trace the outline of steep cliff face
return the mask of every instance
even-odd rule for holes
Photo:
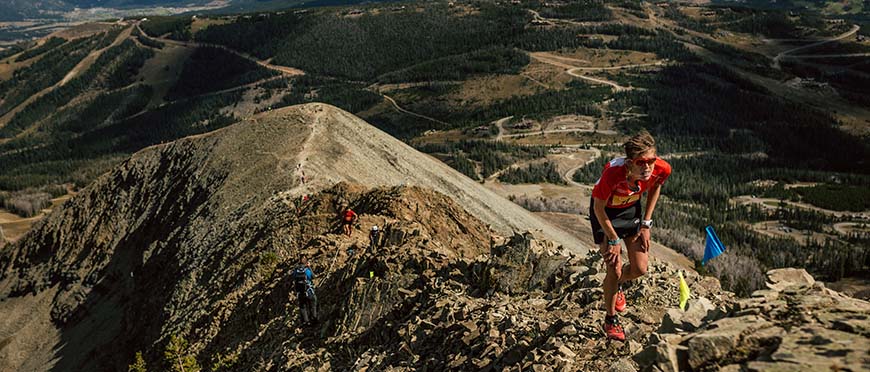
[[[835,328],[855,346],[867,343],[867,304],[815,285],[781,285],[750,300],[736,300],[713,280],[686,273],[695,297],[686,313],[674,311],[678,298],[676,269],[654,259],[647,276],[626,288],[631,307],[623,317],[630,339],[624,344],[602,340],[601,281],[604,275],[600,257],[528,213],[424,155],[418,153],[346,113],[325,105],[304,105],[268,113],[212,133],[146,149],[109,172],[34,227],[32,232],[0,253],[0,371],[125,370],[140,351],[150,371],[174,368],[164,354],[172,340],[184,340],[174,355],[213,370],[393,370],[444,369],[576,370],[686,367],[702,370],[728,364],[768,367],[767,363],[790,363],[791,350],[818,355],[831,351],[831,360],[853,369],[867,367],[866,353],[783,337],[782,330],[802,329],[807,334]],[[301,326],[290,276],[300,254],[308,257],[315,272],[321,322],[315,326]],[[336,212],[345,202],[361,216],[350,237],[340,234]],[[723,337],[720,332],[734,316],[739,324],[757,324],[770,332],[749,337],[749,327]],[[367,232],[375,224],[385,232],[382,246],[369,247]],[[772,283],[793,282],[773,275]]]

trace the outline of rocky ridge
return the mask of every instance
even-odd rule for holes
[[[771,289],[742,300],[720,289],[717,280],[686,272],[694,297],[687,311],[678,311],[677,271],[670,264],[653,259],[646,276],[625,288],[630,308],[621,316],[629,335],[626,343],[604,341],[600,327],[603,316],[600,284],[604,274],[599,255],[551,241],[552,230],[506,233],[496,226],[521,225],[527,218],[520,214],[498,221],[495,211],[509,212],[511,207],[472,207],[442,182],[436,187],[383,184],[368,176],[391,162],[387,149],[352,162],[343,136],[357,136],[369,129],[346,123],[310,104],[273,113],[220,131],[145,150],[101,178],[34,227],[33,231],[0,254],[0,370],[125,370],[140,351],[150,371],[175,368],[164,355],[173,339],[183,339],[182,357],[212,371],[260,370],[351,371],[470,370],[717,370],[757,370],[838,368],[867,369],[868,304],[826,289],[802,271],[771,271]],[[315,271],[321,322],[312,328],[300,325],[289,274],[300,254],[308,256]],[[335,215],[345,202],[361,216],[350,237],[339,234]],[[384,228],[383,246],[368,248],[367,231],[373,224]],[[286,125],[296,126],[304,135],[286,136]],[[295,172],[299,163],[306,170],[306,183]],[[330,154],[340,165],[327,165]],[[324,125],[307,125],[309,119]]]
[[[355,210],[365,216],[367,202],[349,199],[353,187],[425,186],[427,190],[441,190],[442,199],[426,197],[409,203],[414,209],[402,213],[421,224],[434,224],[430,211],[455,211],[448,222],[438,225],[441,245],[455,247],[456,254],[470,254],[489,247],[490,228],[503,234],[530,227],[580,252],[586,248],[576,240],[455,171],[343,111],[328,105],[308,104],[271,111],[217,131],[142,150],[100,178],[39,223],[13,247],[0,252],[0,310],[5,315],[0,323],[0,370],[36,370],[122,369],[126,366],[123,355],[146,348],[156,360],[169,335],[187,333],[195,320],[233,310],[237,296],[263,285],[271,266],[288,265],[313,238],[332,231],[338,200],[353,201]],[[305,195],[315,200],[337,193],[329,207],[303,216],[284,213]],[[445,205],[444,194],[459,204]]]
[[[750,298],[730,301],[724,314],[704,298],[692,302],[687,312],[672,309],[668,311],[657,334],[650,338],[649,346],[633,358],[643,367],[665,371],[699,370],[746,371],[773,371],[870,370],[870,303],[843,295],[817,282],[803,269],[778,269],[767,272],[769,289],[754,292]]]

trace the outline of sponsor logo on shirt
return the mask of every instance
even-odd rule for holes
[[[611,206],[617,206],[630,204],[640,199],[640,194],[636,194],[632,195],[623,196],[619,195],[613,195],[611,201]]]

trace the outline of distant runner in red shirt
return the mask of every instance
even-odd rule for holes
[[[653,212],[660,194],[662,186],[671,173],[671,165],[656,156],[655,140],[648,132],[644,131],[628,139],[624,146],[626,156],[614,159],[606,164],[601,176],[594,186],[590,206],[590,218],[594,240],[598,245],[607,265],[607,272],[603,285],[607,315],[605,319],[604,330],[608,338],[624,341],[625,335],[616,315],[625,309],[625,297],[620,287],[622,283],[635,279],[645,274],[647,270]],[[623,238],[627,249],[629,264],[626,269],[622,267],[621,256]],[[640,200],[643,193],[649,191],[642,214]]]
[[[341,218],[341,222],[344,234],[351,237],[353,223],[354,224],[358,217],[356,213],[349,208],[347,204],[342,204],[342,211],[340,216]]]

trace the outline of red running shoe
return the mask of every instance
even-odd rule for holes
[[[620,289],[615,296],[615,310],[618,312],[622,312],[625,310],[626,306],[626,301],[624,293],[623,293]]]
[[[614,318],[612,322],[605,321],[604,326],[604,331],[608,339],[612,339],[620,341],[625,341],[625,336],[623,328],[619,323],[617,319]]]

